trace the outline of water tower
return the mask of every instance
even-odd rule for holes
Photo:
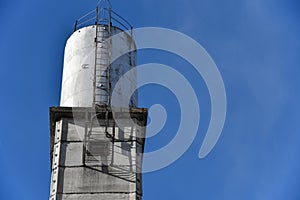
[[[64,61],[60,107],[50,107],[51,165],[52,171],[50,193],[50,200],[141,200],[142,196],[142,156],[144,149],[145,128],[147,121],[147,109],[137,108],[138,104],[137,91],[134,91],[137,84],[137,77],[135,73],[125,79],[125,84],[121,85],[115,93],[114,98],[118,98],[119,102],[126,101],[123,94],[133,94],[126,107],[119,107],[111,103],[112,92],[118,81],[127,71],[136,69],[136,47],[133,39],[132,26],[112,9],[109,0],[101,0],[96,9],[83,16],[75,22],[74,31],[66,43]]]

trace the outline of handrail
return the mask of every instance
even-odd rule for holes
[[[77,20],[81,20],[91,14],[94,13],[95,10],[94,9],[92,10]]]
[[[128,27],[125,26],[127,25],[125,25],[121,22],[115,18],[113,16],[112,19],[114,19],[117,23],[118,21],[119,25],[121,25],[124,29],[128,29],[129,31]]]
[[[91,25],[96,24],[97,18],[98,15],[98,20],[99,24],[106,25],[110,22],[116,26],[116,27],[130,31],[132,31],[133,27],[132,26],[127,20],[117,13],[111,9],[105,8],[97,9],[96,7],[96,10],[94,9],[91,11],[87,13],[75,21],[74,28],[74,32],[80,28]],[[94,22],[94,23],[91,22],[95,21]],[[95,15],[96,12],[96,17]]]
[[[132,28],[132,26],[127,20],[117,13],[115,11],[111,10],[112,12],[113,13],[121,19],[131,28]]]
[[[79,26],[86,24],[91,21],[95,20],[97,18],[95,17],[92,18],[87,20],[76,25]]]

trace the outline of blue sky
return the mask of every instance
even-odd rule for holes
[[[300,116],[300,89],[300,37],[300,3],[296,0],[231,0],[225,1],[205,0],[142,1],[138,0],[124,1],[112,1],[113,8],[132,23],[136,28],[151,26],[170,28],[187,34],[204,46],[216,63],[222,75],[227,92],[228,108],[226,123],[221,138],[209,156],[202,160],[198,160],[198,152],[208,126],[210,115],[210,102],[207,89],[202,79],[187,62],[169,53],[147,50],[138,53],[138,64],[153,62],[166,64],[181,72],[190,82],[197,93],[201,109],[201,119],[200,126],[196,139],[183,157],[167,168],[144,175],[144,200],[162,199],[253,200],[300,200],[300,132],[298,127]],[[0,77],[2,114],[0,118],[2,128],[0,136],[0,199],[19,200],[39,200],[48,198],[50,177],[49,150],[49,107],[59,105],[64,45],[71,33],[75,19],[81,16],[95,7],[97,1],[61,0],[44,1],[30,0],[0,0],[0,22],[1,26],[0,39],[1,70]],[[161,148],[173,138],[178,126],[180,111],[176,97],[165,88],[155,85],[140,88],[140,107],[149,107],[153,104],[159,103],[165,106],[169,117],[166,125],[161,133],[147,141],[146,151],[151,151]]]

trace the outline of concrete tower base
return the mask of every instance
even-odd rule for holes
[[[144,144],[145,128],[147,121],[147,110],[135,108],[129,109],[114,109],[113,114],[111,111],[107,112],[106,108],[97,108],[96,111],[91,108],[79,108],[51,107],[50,112],[51,159],[52,167],[52,173],[50,193],[50,200],[137,200],[141,200],[142,196],[142,176],[141,172],[142,164],[142,156],[144,149]],[[132,124],[133,120],[137,126]]]

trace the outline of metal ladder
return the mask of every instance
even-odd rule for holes
[[[93,88],[94,86],[93,105],[95,108],[98,106],[105,108],[105,124],[100,132],[93,130],[93,122],[98,120],[97,112],[95,116],[91,116],[90,123],[88,130],[86,131],[84,149],[84,164],[93,163],[97,162],[101,153],[106,155],[105,151],[109,152],[108,153],[108,157],[112,156],[113,153],[109,143],[114,144],[114,135],[108,132],[109,123],[110,103],[111,84],[110,81],[110,67],[111,45],[111,38],[110,40],[111,32],[111,8],[108,9],[109,13],[107,23],[107,25],[101,23],[101,18],[99,23],[99,11],[97,6],[96,11],[96,26],[95,49],[95,58],[94,79]],[[112,163],[111,159],[106,161],[111,164]],[[97,155],[96,151],[99,151],[100,155]],[[88,151],[89,148],[92,151]]]
[[[93,103],[94,105],[105,106],[110,107],[110,93],[111,89],[110,76],[110,72],[111,42],[110,35],[111,37],[111,24],[110,19],[107,26],[98,24],[98,8],[97,10],[96,30],[95,47],[95,58],[94,81],[94,96]]]

